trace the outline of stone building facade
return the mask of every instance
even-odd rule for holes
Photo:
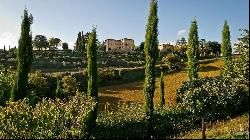
[[[132,39],[124,38],[120,40],[111,39],[107,39],[105,40],[106,52],[131,52],[132,50],[133,44],[134,46],[134,40]]]
[[[169,43],[165,44],[159,44],[158,47],[159,50],[162,51],[166,49],[172,49],[170,50],[174,51],[174,45],[172,45]]]

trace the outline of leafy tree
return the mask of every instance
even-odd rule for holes
[[[59,45],[60,45],[61,41],[59,38],[53,38],[53,37],[49,39],[49,49],[52,50],[56,50]]]
[[[4,46],[4,53],[6,51],[5,44]]]
[[[7,102],[10,98],[10,94],[13,84],[14,76],[14,72],[5,68],[4,66],[0,65],[0,106],[6,104],[6,100]]]
[[[135,44],[132,45],[132,50],[135,50],[136,48]]]
[[[151,137],[153,133],[153,125],[152,127],[153,113],[154,110],[153,105],[153,100],[155,88],[155,65],[157,61],[159,52],[158,49],[158,20],[157,11],[158,7],[157,4],[157,0],[151,0],[150,7],[150,12],[146,29],[145,41],[144,48],[146,60],[145,71],[144,93],[145,99],[145,104],[146,122],[147,130],[146,137]]]
[[[200,39],[199,44],[200,48],[204,48],[205,46],[206,40],[204,39]]]
[[[217,57],[220,56],[221,52],[221,44],[215,41],[211,42],[213,41],[209,41],[205,43],[206,48],[208,48],[208,50],[207,51],[212,53],[213,55]]]
[[[58,77],[57,82],[57,86],[55,96],[59,98],[64,98],[63,88],[62,87],[62,83],[60,79]]]
[[[144,44],[146,43],[142,42],[141,42],[139,46],[140,50],[144,50]]]
[[[177,39],[176,44],[178,46],[183,46],[187,45],[187,42],[185,38],[183,36],[181,39]]]
[[[199,57],[199,51],[198,46],[199,48],[198,30],[197,21],[195,20],[194,19],[191,23],[191,25],[189,33],[188,45],[187,49],[188,65],[188,70],[189,80],[191,81],[195,79],[198,79],[199,61],[198,63]]]
[[[245,83],[243,84],[249,85],[249,30],[245,29],[240,29],[241,33],[241,37],[239,39],[238,37],[239,43],[236,44],[237,48],[236,49],[236,53],[237,51],[240,55],[240,57],[236,59],[235,68],[234,72],[238,75],[236,76],[240,78],[236,78],[242,80],[239,82]]]
[[[180,45],[182,46],[187,45],[187,42],[185,38],[183,36],[180,40]]]
[[[91,96],[95,102],[98,102],[98,84],[97,65],[97,49],[96,28],[93,28],[91,34],[90,32],[89,39],[87,45],[87,51],[88,69],[88,88],[87,90],[88,96]],[[97,103],[93,110],[90,111],[87,118],[86,123],[86,129],[87,133],[88,133],[86,137],[89,138],[96,126],[97,110]]]
[[[32,61],[33,54],[32,49],[32,36],[30,31],[30,27],[33,22],[33,18],[31,14],[29,15],[28,16],[28,11],[29,10],[25,9],[22,23],[21,28],[21,35],[18,43],[17,58],[17,69],[14,84],[11,94],[11,101],[16,101],[27,96],[27,91],[28,77],[28,73],[29,73]]]
[[[85,35],[83,32],[84,31],[80,32],[79,31],[78,35],[75,45],[75,50],[79,52],[84,52],[85,49],[87,45],[88,39],[90,34],[88,31]]]
[[[104,42],[97,41],[97,49],[101,51],[105,51],[105,42],[103,41]]]
[[[232,72],[232,49],[230,39],[230,33],[229,26],[226,20],[224,23],[222,34],[222,38],[221,51],[223,56],[224,62],[224,74],[226,75],[230,72]]]
[[[64,42],[63,44],[62,42],[62,46],[63,50],[68,50],[68,43]]]
[[[44,47],[45,51],[48,47],[49,45],[49,42],[48,42],[46,37],[43,35],[36,35],[33,41],[33,47],[39,50],[42,50]]]
[[[164,91],[164,82],[163,75],[163,71],[161,71],[160,82],[159,82],[160,96],[160,106],[163,108],[165,105]]]

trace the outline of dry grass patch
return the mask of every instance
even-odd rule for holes
[[[103,87],[99,89],[100,95],[100,99],[101,105],[105,104],[107,101],[111,106],[115,105],[119,102],[129,102],[127,103],[134,102],[144,102],[143,87],[143,81],[139,82],[135,82],[127,84],[117,85],[105,87]],[[176,90],[181,86],[184,81],[187,81],[188,77],[186,70],[182,71],[168,74],[164,76],[165,94],[165,98],[166,104],[169,108],[169,106],[174,106],[176,103],[175,98],[176,100]],[[220,70],[223,65],[223,61],[219,59],[217,60],[210,60],[201,62],[199,76],[201,77],[205,77],[207,76],[211,77],[218,76],[220,72]],[[159,102],[159,78],[156,78],[156,89],[155,91],[154,102],[158,104]]]
[[[241,139],[241,138],[245,139],[249,139],[249,114],[245,114],[241,116],[236,118],[225,121],[221,121],[214,124],[207,124],[207,126],[206,137],[210,139]],[[201,139],[201,130],[196,130],[198,131],[193,131],[189,132],[179,138],[184,139]]]

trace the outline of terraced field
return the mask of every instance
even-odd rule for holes
[[[144,81],[139,81],[141,82],[135,82],[127,84],[118,85],[103,87],[99,89],[100,95],[100,106],[101,108],[108,102],[110,109],[115,109],[118,102],[124,102],[128,103],[133,102],[139,102],[143,103],[144,99],[143,92],[143,85]],[[166,104],[169,107],[173,106],[177,103],[175,102],[176,96],[176,91],[184,81],[187,81],[188,77],[186,70],[185,70],[177,72],[164,75],[165,98]],[[208,76],[211,77],[218,76],[223,65],[223,61],[219,59],[214,59],[216,60],[208,60],[200,62],[200,70],[199,75],[200,77],[204,77]],[[157,78],[156,81],[156,87],[154,99],[154,103],[158,103],[159,101],[159,82],[158,84],[159,78]]]

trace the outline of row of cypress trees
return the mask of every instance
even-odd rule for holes
[[[189,80],[191,81],[199,78],[198,74],[199,68],[199,48],[198,50],[199,43],[198,30],[197,21],[194,19],[191,23],[191,25],[189,33],[188,45],[187,49],[188,65],[188,72]],[[233,71],[232,66],[232,49],[230,39],[230,32],[228,23],[225,20],[222,32],[222,39],[221,50],[224,62],[224,68],[223,75],[227,75],[231,73]]]
[[[157,16],[157,0],[151,0],[150,9],[146,31],[144,48],[146,60],[145,71],[144,93],[145,101],[145,109],[146,121],[147,131],[146,138],[151,138],[154,131],[152,122],[154,109],[153,101],[155,86],[155,65],[158,58],[158,22],[159,20]],[[189,31],[189,35],[187,51],[188,63],[188,76],[190,81],[194,80],[199,78],[198,74],[199,68],[199,44],[198,27],[197,22],[194,18],[191,23],[191,26]],[[232,70],[232,49],[230,39],[230,34],[229,27],[226,20],[222,32],[222,44],[221,51],[223,56],[224,62],[224,74],[229,74]],[[165,106],[164,93],[164,89],[163,72],[161,72],[160,83],[159,82],[160,92],[160,105],[161,107]]]
[[[146,137],[150,139],[154,131],[152,122],[154,109],[153,100],[155,88],[155,77],[156,71],[155,67],[158,57],[159,52],[158,49],[158,22],[159,20],[157,14],[158,7],[157,0],[151,0],[150,7],[150,12],[146,29],[144,49],[146,62],[145,69],[144,93],[145,101],[145,115],[147,130]],[[19,44],[17,52],[17,70],[13,88],[11,94],[11,101],[16,101],[27,96],[27,92],[28,74],[29,73],[32,61],[32,37],[30,27],[33,21],[32,15],[28,15],[28,11],[29,10],[25,9],[22,24],[21,31],[21,35],[19,40]],[[88,73],[88,95],[92,97],[94,101],[98,102],[97,65],[97,53],[96,51],[97,47],[96,40],[97,42],[96,28],[94,28],[90,34],[87,45]],[[188,74],[190,80],[198,79],[199,61],[198,63],[199,58],[198,43],[199,43],[198,34],[198,30],[197,21],[193,20],[191,24],[189,35],[187,52],[188,60]],[[224,57],[224,68],[226,71],[230,70],[231,53],[232,51],[230,41],[230,34],[229,27],[226,21],[225,22],[222,34],[222,53]],[[93,110],[89,112],[86,121],[87,126],[86,130],[88,139],[91,135],[93,130],[96,126],[97,110],[97,103]],[[164,97],[164,92],[163,73],[161,73],[160,84],[161,102],[161,106],[165,106]]]

